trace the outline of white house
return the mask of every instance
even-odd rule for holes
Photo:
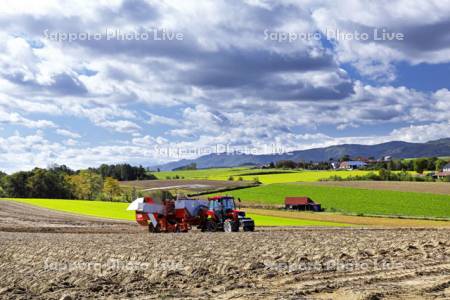
[[[360,161],[345,161],[340,163],[340,169],[345,169],[349,170],[354,169],[358,169],[366,166],[367,164],[367,163]]]
[[[446,164],[443,168],[443,172],[450,172],[450,163]]]

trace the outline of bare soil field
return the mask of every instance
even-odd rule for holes
[[[0,206],[0,299],[7,299],[151,299],[395,299],[425,299],[450,298],[450,229],[372,229],[258,228],[254,233],[202,233],[195,230],[186,234],[151,234],[131,223],[88,218],[37,209],[31,217],[27,217],[29,207],[22,204],[12,207]],[[11,232],[11,225],[22,228],[21,232]],[[57,232],[48,232],[53,227],[65,229]]]
[[[191,186],[188,188],[184,188],[187,190],[200,191],[204,191],[225,189],[252,186],[254,185],[253,182],[247,181],[232,181],[210,180],[201,180],[179,179],[172,180],[151,180],[129,181],[123,181],[119,183],[124,186],[135,187],[138,189],[145,189],[160,188],[178,186]]]
[[[405,182],[383,181],[324,181],[322,182],[307,183],[307,185],[329,186],[358,188],[369,189],[392,190],[396,191],[411,192],[428,193],[450,195],[450,183],[444,182]],[[303,183],[297,183],[300,184],[305,184]]]

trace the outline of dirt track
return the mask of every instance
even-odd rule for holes
[[[22,204],[10,206],[0,206],[0,299],[25,298],[59,299],[63,296],[69,296],[73,299],[84,298],[130,298],[153,299],[165,298],[266,299],[359,299],[450,298],[450,230],[426,229],[280,229],[262,230],[252,233],[204,233],[193,231],[187,234],[149,234],[125,222],[107,221],[36,209],[32,217],[22,212],[29,212],[29,207]],[[11,232],[11,226],[17,226],[26,232]],[[57,228],[66,233],[48,232],[48,228]]]

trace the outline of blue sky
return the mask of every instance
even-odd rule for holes
[[[0,3],[0,170],[11,172],[56,164],[65,164],[73,168],[83,168],[104,163],[130,163],[148,166],[225,149],[237,150],[259,154],[268,153],[275,148],[287,151],[345,143],[373,144],[395,140],[422,142],[449,136],[450,126],[450,1],[267,1],[259,0],[237,1],[176,1],[115,0],[111,1],[5,1]],[[376,39],[374,31],[400,35],[404,38]],[[328,31],[346,34],[346,38],[327,36]],[[306,38],[318,33],[320,38]],[[298,37],[288,41],[283,36]],[[367,38],[356,38],[365,33]]]

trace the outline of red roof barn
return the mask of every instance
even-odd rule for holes
[[[285,200],[285,208],[288,209],[302,210],[309,211],[321,211],[321,206],[319,203],[315,203],[311,198],[304,196],[302,197],[286,197]]]

